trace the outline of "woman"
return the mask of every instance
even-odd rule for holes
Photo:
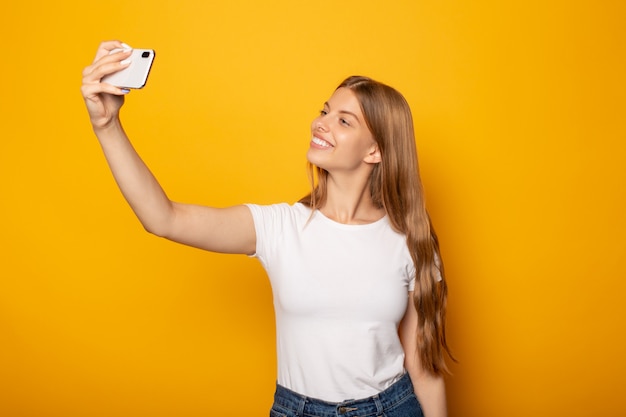
[[[118,114],[127,91],[100,81],[103,77],[126,67],[131,48],[117,41],[102,42],[93,63],[83,71],[82,91],[93,127],[119,188],[147,231],[167,239],[215,252],[255,255],[267,270],[273,289],[277,328],[278,377],[275,401],[269,416],[344,416],[433,417],[446,415],[444,353],[449,354],[445,334],[446,285],[437,240],[425,208],[419,175],[411,114],[405,99],[392,88],[364,77],[350,77],[337,88],[311,126],[311,141],[307,156],[315,184],[312,193],[295,204],[251,205],[217,208],[171,202],[133,148],[122,127]]]

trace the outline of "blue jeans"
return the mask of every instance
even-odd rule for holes
[[[419,402],[416,396],[408,372],[402,378],[385,390],[371,397],[358,400],[348,400],[338,403],[333,403],[307,397],[294,392],[277,384],[273,405],[270,411],[270,417],[423,417],[423,413]]]

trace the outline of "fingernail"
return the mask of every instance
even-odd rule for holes
[[[128,50],[132,49],[132,47],[125,43],[122,43],[122,45],[123,49]]]
[[[123,65],[127,65],[131,63],[131,60],[132,59],[128,58],[119,62],[121,63],[119,64]]]
[[[130,93],[130,89],[121,89],[121,91],[123,94],[127,94]]]

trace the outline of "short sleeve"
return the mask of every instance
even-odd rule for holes
[[[278,203],[280,204],[267,205],[245,204],[250,210],[252,214],[256,235],[256,248],[255,253],[250,257],[256,257],[266,267],[275,254],[285,226],[286,219],[290,218],[290,213],[294,207],[286,203]]]
[[[415,287],[416,279],[416,271],[415,267],[412,262],[407,268],[407,276],[409,280],[408,287],[409,291],[414,291]],[[439,256],[435,253],[435,280],[440,283],[443,279],[441,273],[441,261]]]
[[[406,270],[407,278],[409,279],[408,288],[409,291],[414,291],[415,287],[416,275],[416,270],[414,265],[412,262],[407,266]]]

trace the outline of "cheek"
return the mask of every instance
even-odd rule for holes
[[[372,141],[365,135],[354,132],[350,132],[350,134],[343,135],[344,144],[345,142],[349,146],[351,150],[360,154],[366,149],[368,149],[371,145]]]

